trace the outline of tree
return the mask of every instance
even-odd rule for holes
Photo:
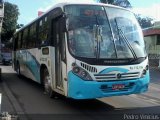
[[[106,3],[115,5],[120,6],[126,8],[131,8],[132,7],[129,1],[127,0],[100,0],[101,3]]]
[[[140,14],[135,14],[136,17],[142,29],[148,28],[153,26],[153,22],[152,24],[153,21],[153,18],[146,16],[144,16]],[[132,7],[129,1],[127,0],[99,0],[100,2],[105,3],[111,4],[119,6],[126,8],[132,8]]]
[[[129,1],[127,0],[115,0],[114,3],[114,5],[116,5],[126,8],[132,8],[132,7]]]
[[[19,29],[23,27],[25,25],[23,24],[17,24],[16,28]]]
[[[150,17],[141,15],[142,14],[136,14],[136,17],[142,29],[144,29],[149,28],[153,26],[153,23],[154,19]]]
[[[16,30],[18,17],[19,13],[19,10],[17,5],[7,2],[5,2],[4,5],[4,17],[3,21],[2,32],[1,39],[3,43],[8,42],[13,35]]]

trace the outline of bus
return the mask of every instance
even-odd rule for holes
[[[143,38],[141,29],[133,13],[126,9],[110,5],[99,3],[75,3],[63,2],[65,3],[60,3],[54,6],[44,14],[22,28],[15,33],[13,39],[13,67],[17,74],[25,76],[43,85],[46,93],[51,97],[56,95],[57,93],[73,99],[90,99],[114,96],[126,95],[140,93],[147,91],[149,83],[149,72],[148,59]]]

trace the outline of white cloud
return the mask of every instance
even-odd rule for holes
[[[143,15],[152,17],[156,19],[156,20],[160,20],[160,4],[155,4],[147,8],[133,8],[133,12],[142,14]]]

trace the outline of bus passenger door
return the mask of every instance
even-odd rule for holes
[[[66,65],[66,63],[64,67],[64,63],[61,57],[62,55],[61,56],[62,52],[62,48],[63,38],[64,40],[63,36],[64,36],[61,30],[60,29],[60,23],[61,25],[60,21],[61,21],[60,19],[62,18],[57,18],[59,19],[53,19],[52,22],[52,30],[53,38],[55,49],[55,82],[56,88],[63,91],[64,90],[63,85],[63,80],[66,74],[64,73],[67,72],[62,69],[65,69]]]

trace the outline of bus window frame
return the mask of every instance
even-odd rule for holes
[[[18,35],[16,33],[13,38],[13,51],[16,51],[18,48]]]
[[[25,29],[24,28],[22,33],[23,35],[22,35],[22,42],[23,44],[22,44],[22,47],[21,47],[22,49],[27,49],[28,41],[27,39],[28,39],[28,35],[29,35],[29,27],[26,27]],[[26,36],[24,38],[25,32],[27,32]],[[26,30],[27,30],[27,31]]]
[[[51,33],[53,33],[52,24],[53,24],[52,21],[57,19],[63,16],[64,14],[63,10],[61,9],[63,8],[58,7],[54,9],[48,13],[48,17],[49,31],[49,35],[48,33],[49,37],[48,35],[50,45],[53,46],[55,46],[56,45],[54,40],[55,38],[55,36]]]
[[[22,45],[22,35],[20,31],[17,35],[18,38],[17,43],[17,48],[20,49],[21,49]]]
[[[37,32],[37,39],[38,43],[37,41],[38,45],[37,44],[38,47],[39,48],[50,45],[49,34],[50,29],[49,26],[50,26],[48,16],[49,18],[48,14],[42,17],[42,18],[37,21],[37,28],[38,28],[36,32]],[[48,35],[47,36],[45,40],[44,39],[44,43],[45,41],[48,43],[46,44],[42,44],[42,41],[40,37],[39,38],[40,34],[40,33],[44,34]],[[45,29],[44,28],[45,22],[47,26],[46,28],[48,29]],[[47,17],[47,21],[45,20]],[[46,34],[45,32],[47,30]]]
[[[28,26],[28,36],[27,47],[28,49],[35,48],[36,48],[37,44],[36,46],[37,40],[37,24],[38,23],[34,22],[32,24]],[[34,45],[32,46],[30,46],[30,42],[34,42]],[[31,34],[31,29],[34,29],[33,32],[32,36]],[[36,28],[33,28],[34,27]],[[34,38],[36,39],[33,39]]]

